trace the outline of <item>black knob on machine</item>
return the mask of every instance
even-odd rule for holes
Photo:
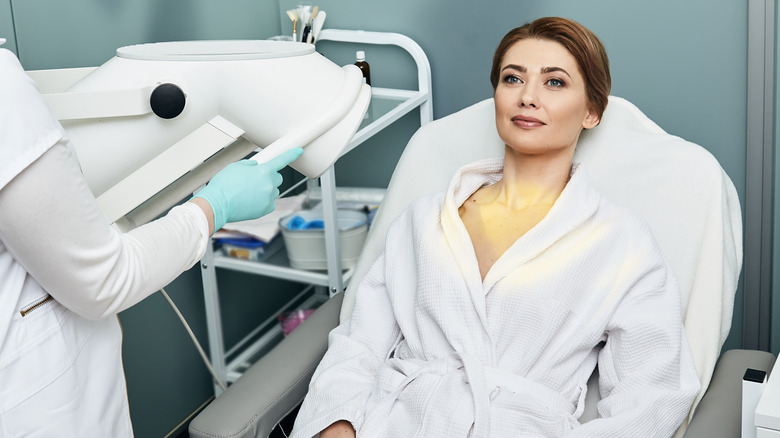
[[[183,91],[177,85],[169,83],[165,83],[157,86],[150,95],[150,102],[152,110],[158,117],[165,119],[171,119],[176,117],[181,114],[185,106],[186,97]]]

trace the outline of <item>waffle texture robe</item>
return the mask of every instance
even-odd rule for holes
[[[590,185],[583,167],[575,165],[571,180],[545,218],[508,248],[482,281],[470,237],[459,216],[458,207],[481,186],[495,183],[502,178],[502,161],[493,159],[465,166],[456,173],[446,193],[419,198],[395,221],[387,233],[385,250],[358,287],[353,316],[331,332],[328,351],[318,367],[296,421],[292,438],[311,437],[341,418],[350,421],[360,437],[670,437],[683,422],[700,387],[682,324],[678,287],[645,222],[634,214],[610,203]],[[599,369],[599,418],[582,424],[577,421],[582,412],[588,379],[597,364]]]

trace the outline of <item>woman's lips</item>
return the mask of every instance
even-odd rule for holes
[[[543,126],[546,124],[538,119],[531,117],[519,115],[511,119],[514,124],[520,127],[525,128],[533,128]]]

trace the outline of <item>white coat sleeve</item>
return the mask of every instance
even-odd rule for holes
[[[196,263],[203,255],[209,238],[206,217],[197,206],[190,204],[175,207],[166,216],[127,233],[123,233],[111,226],[84,180],[74,153],[64,138],[27,167],[0,190],[0,237],[8,250],[36,281],[60,303],[84,317],[96,319],[115,314],[135,304],[167,284]]]
[[[317,368],[310,384],[309,391],[297,416],[294,429],[291,438],[313,437],[330,425],[339,420],[348,420],[358,431],[366,415],[365,408],[374,387],[377,371],[399,339],[400,331],[391,307],[391,302],[385,286],[385,258],[383,254],[374,264],[358,287],[355,305],[351,319],[344,322],[330,333],[328,350]]]
[[[599,385],[602,398],[597,406],[600,417],[574,429],[566,438],[621,436],[670,438],[685,419],[700,387],[682,322],[678,287],[667,266],[660,263],[649,269],[635,281],[632,288],[619,304],[607,328],[607,340],[599,355]]]

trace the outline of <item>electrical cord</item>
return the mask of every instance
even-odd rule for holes
[[[224,392],[227,389],[224,383],[217,374],[205,352],[188,323],[173,301],[163,287],[159,290],[173,309],[181,321],[192,340],[206,366],[216,382]],[[281,194],[279,197],[283,197],[296,188],[307,181],[308,181],[308,178],[304,178],[298,182]]]
[[[290,192],[309,180],[309,178],[303,178],[278,196],[281,198],[285,196]]]
[[[160,291],[171,306],[183,324],[195,345],[206,366],[212,375],[214,379],[223,391],[227,389],[225,385],[219,377],[211,364],[204,351],[186,320],[181,313],[178,308],[163,288]]]

